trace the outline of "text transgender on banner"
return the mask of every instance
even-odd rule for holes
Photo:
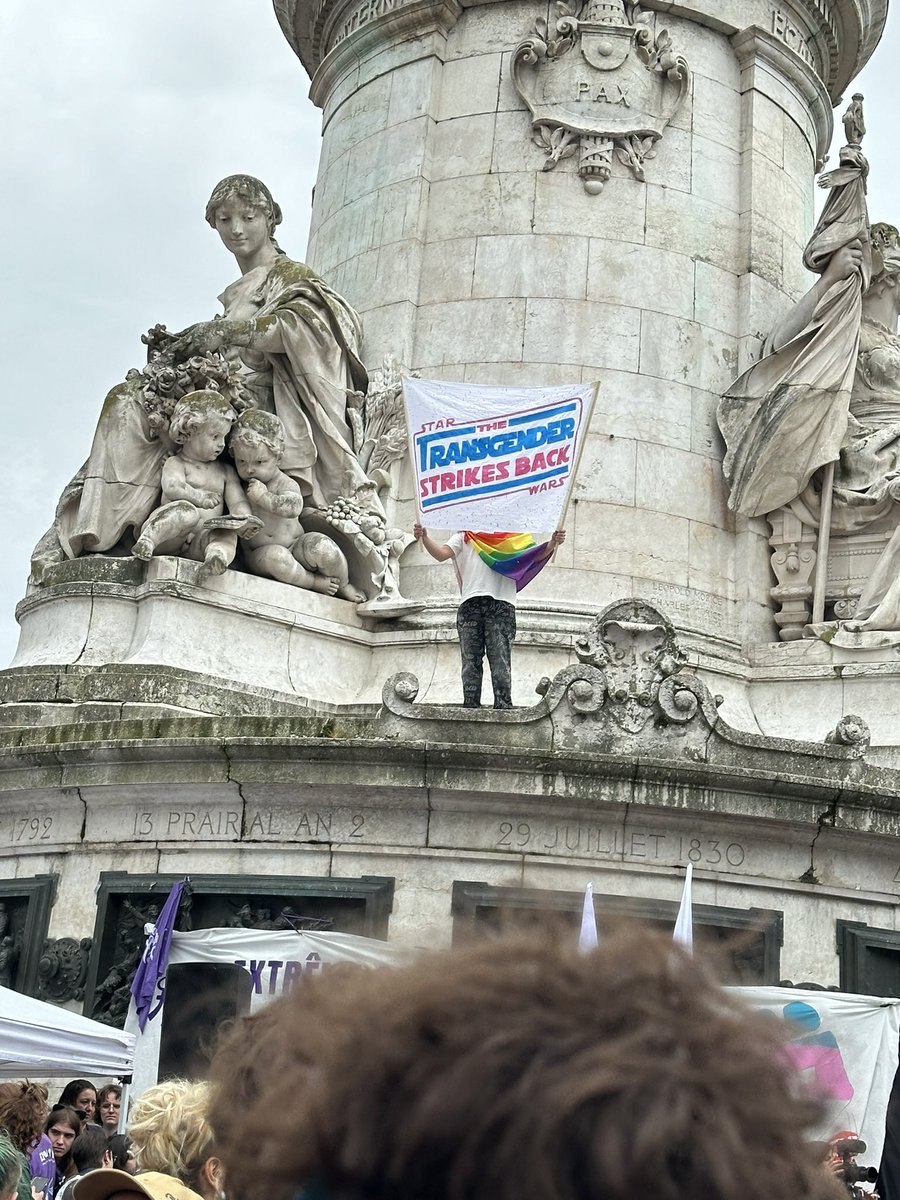
[[[495,387],[406,378],[404,385],[417,504],[422,524],[442,529],[492,532],[510,530],[550,531],[560,526],[598,388],[594,383],[540,388]]]

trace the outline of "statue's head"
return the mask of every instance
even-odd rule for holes
[[[872,274],[869,292],[882,291],[887,288],[897,289],[900,284],[900,231],[889,223],[880,222],[870,226],[870,238],[872,249]]]
[[[221,393],[211,390],[188,392],[175,406],[170,417],[169,434],[174,443],[182,445],[209,426],[221,431],[224,443],[224,435],[231,426],[237,415],[229,402]]]
[[[267,483],[276,473],[285,449],[285,437],[283,424],[279,418],[273,414],[254,408],[248,408],[242,412],[232,428],[228,443],[228,447],[239,475],[245,481],[256,479]]]
[[[206,219],[212,228],[216,228],[216,210],[229,199],[236,198],[261,211],[266,217],[269,235],[273,236],[276,226],[282,222],[282,212],[266,185],[253,176],[238,174],[222,179],[214,188],[206,207]]]

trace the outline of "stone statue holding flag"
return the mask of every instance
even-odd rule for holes
[[[848,438],[854,427],[851,404],[866,294],[882,260],[872,243],[866,201],[867,162],[859,145],[864,132],[861,97],[856,96],[845,124],[849,143],[841,148],[839,166],[818,181],[830,193],[803,257],[804,265],[820,278],[769,335],[760,358],[726,392],[718,408],[718,423],[727,447],[722,469],[730,486],[729,506],[745,516],[769,516],[786,506],[802,505],[805,523],[818,529],[816,593],[812,619],[821,620],[832,513],[835,499],[840,503]]]
[[[437,544],[420,524],[415,524],[413,533],[433,559],[440,562],[453,558],[461,593],[461,601],[457,615],[464,707],[477,708],[481,706],[483,663],[486,655],[490,669],[495,709],[511,709],[511,648],[516,632],[516,596],[549,562],[557,546],[565,540],[565,530],[557,529],[548,542],[539,545],[529,533],[494,533],[463,531],[453,533],[445,544]]]

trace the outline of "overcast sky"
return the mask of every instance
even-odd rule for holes
[[[320,115],[307,98],[309,80],[283,37],[268,0],[0,0],[0,121],[3,170],[0,210],[6,243],[0,292],[0,371],[7,450],[1,482],[6,542],[0,585],[0,668],[11,660],[16,645],[15,604],[24,593],[31,547],[49,525],[60,490],[86,457],[99,407],[107,390],[144,361],[140,334],[158,321],[176,329],[217,312],[216,295],[235,277],[233,262],[203,218],[211,186],[226,174],[255,174],[267,183],[286,214],[278,239],[289,255],[304,257],[319,143]],[[855,84],[866,96],[871,217],[900,223],[900,170],[895,149],[900,17],[895,13],[872,63]]]

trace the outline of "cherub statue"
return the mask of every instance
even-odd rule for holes
[[[279,468],[285,446],[284,428],[278,416],[256,409],[247,409],[235,422],[229,440],[229,447],[238,473],[246,488],[246,499],[251,515],[258,520],[258,530],[246,539],[245,556],[247,565],[254,573],[299,587],[332,595],[357,603],[364,601],[366,596],[350,584],[347,559],[336,543],[324,533],[304,532],[299,517],[305,505],[299,484]]]
[[[218,459],[225,447],[226,437],[237,415],[227,400],[217,391],[197,391],[184,396],[173,409],[168,435],[181,449],[167,459],[162,470],[162,505],[146,519],[133,548],[133,555],[145,561],[158,553],[185,556],[201,561],[200,578],[222,574],[233,560],[236,552],[236,532],[250,528],[247,522],[230,523],[224,518],[226,512],[237,518],[251,518],[251,513],[233,466]]]

